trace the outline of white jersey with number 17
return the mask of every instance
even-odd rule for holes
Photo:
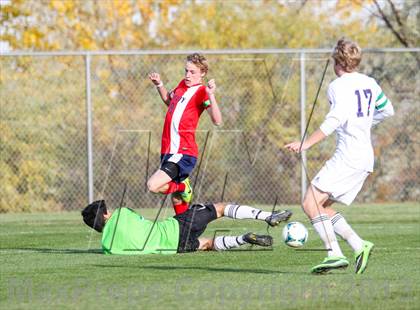
[[[328,98],[330,105],[330,110],[319,129],[327,136],[336,130],[337,142],[336,149],[331,161],[344,163],[350,167],[371,172],[374,164],[374,155],[371,140],[371,127],[381,121],[385,118],[393,115],[394,111],[391,102],[387,98],[380,87],[374,79],[358,72],[346,73],[331,82],[328,88]]]

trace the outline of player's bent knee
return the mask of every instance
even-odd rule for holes
[[[304,203],[302,206],[302,210],[310,219],[311,217],[312,219],[310,210],[307,206],[306,207]]]
[[[304,212],[309,218],[313,218],[317,213],[318,208],[316,206],[317,202],[313,199],[306,197],[305,198],[302,204],[302,208]]]
[[[155,187],[154,187],[152,182],[148,181],[147,184],[148,191],[153,192],[155,192]]]
[[[313,199],[311,199],[306,196],[305,195],[304,201],[303,199],[302,206],[303,210],[308,210],[310,207],[312,203]]]
[[[155,193],[159,193],[160,188],[159,188],[155,182],[149,180],[147,183],[147,187],[149,191]]]

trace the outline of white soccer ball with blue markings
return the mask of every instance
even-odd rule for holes
[[[284,242],[289,246],[292,247],[299,247],[303,246],[306,242],[308,238],[308,232],[306,228],[302,223],[298,222],[289,222],[284,226],[282,234]]]

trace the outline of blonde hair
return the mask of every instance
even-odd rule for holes
[[[361,61],[362,55],[361,49],[358,44],[352,41],[341,38],[337,43],[332,56],[336,63],[340,65],[344,71],[349,72],[353,72],[357,68]]]
[[[207,73],[209,68],[208,65],[207,59],[202,55],[198,53],[194,53],[192,54],[187,56],[186,61],[189,62],[193,63],[195,65],[200,69],[201,73]]]

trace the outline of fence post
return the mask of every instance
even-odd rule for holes
[[[86,122],[87,126],[87,152],[88,184],[88,197],[89,203],[93,202],[93,154],[92,131],[92,115],[91,92],[91,75],[90,70],[91,56],[88,52],[85,56],[85,70],[86,76],[85,74],[86,84],[86,112],[87,118]]]
[[[305,64],[305,53],[301,51],[300,56],[300,121],[301,139],[302,139],[305,131],[306,119],[305,113],[306,93],[306,87]],[[301,154],[302,158],[301,167],[301,202],[303,200],[307,185],[305,170],[306,164],[306,153],[304,150]]]

